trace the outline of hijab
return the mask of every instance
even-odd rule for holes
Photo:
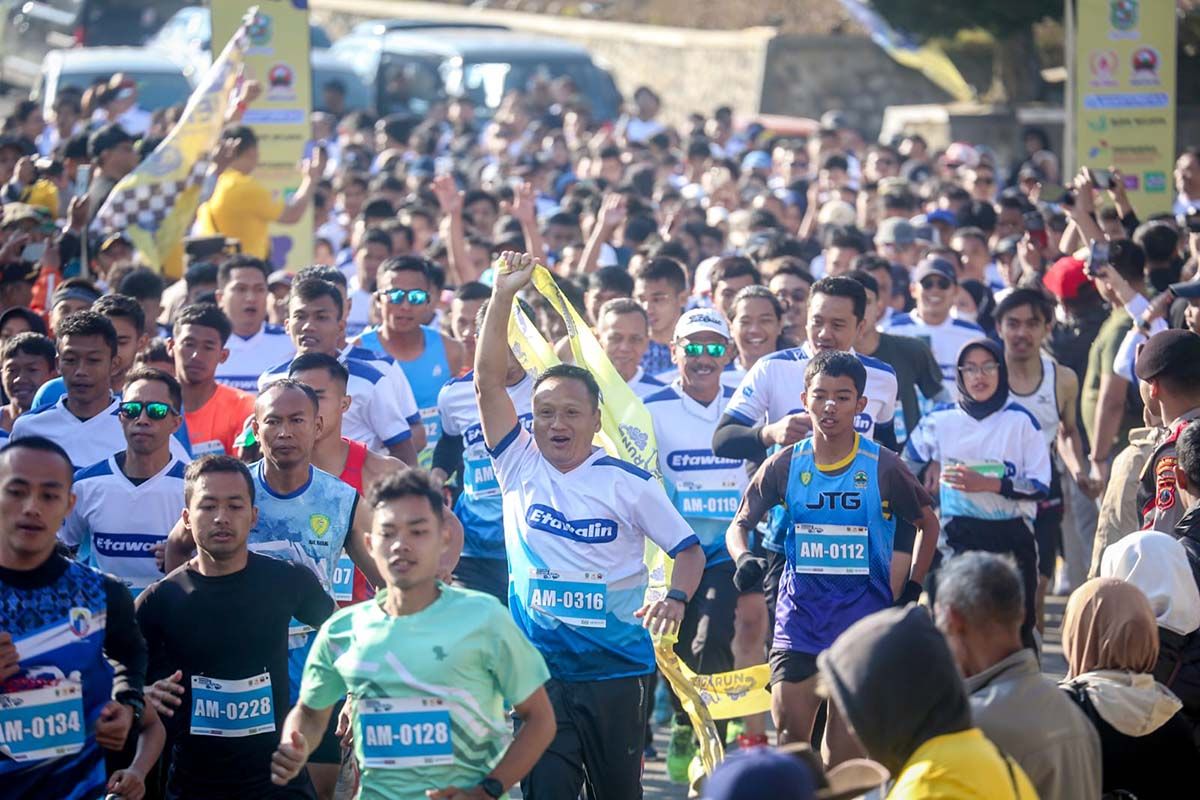
[[[980,420],[1002,409],[1008,401],[1009,389],[1007,370],[1001,346],[990,339],[981,338],[970,341],[962,347],[957,358],[956,383],[960,408],[974,419]],[[981,401],[973,399],[968,392],[965,380],[961,372],[961,368],[965,362],[966,356],[974,348],[982,348],[993,356],[999,365],[997,390],[988,399]]]
[[[1159,644],[1156,618],[1148,600],[1141,590],[1131,583],[1110,576],[1087,581],[1070,596],[1064,615],[1062,641],[1070,678],[1097,670],[1114,670],[1141,673],[1151,672],[1156,663]]]
[[[1110,577],[1100,577],[1086,582],[1071,595],[1065,611],[1063,625],[1063,648],[1068,664],[1067,685],[1084,691],[1096,712],[1119,732],[1137,738],[1154,732],[1171,719],[1182,707],[1180,700],[1150,674],[1156,663],[1159,645],[1157,619],[1146,596],[1134,584]]]
[[[1185,636],[1200,628],[1200,591],[1190,568],[1186,550],[1180,542],[1169,534],[1151,530],[1133,532],[1104,549],[1100,570],[1101,577],[1114,577],[1134,585],[1146,595],[1160,628]]]

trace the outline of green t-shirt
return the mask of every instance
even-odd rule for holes
[[[1122,341],[1133,324],[1132,319],[1121,306],[1113,309],[1101,327],[1089,350],[1087,366],[1081,390],[1081,411],[1083,427],[1093,451],[1106,452],[1113,443],[1119,448],[1127,442],[1129,430],[1141,425],[1141,404],[1136,398],[1136,391],[1128,391],[1122,418],[1113,442],[1102,447],[1094,441],[1094,423],[1096,411],[1099,404],[1102,377],[1113,374],[1113,365]]]
[[[507,610],[488,594],[442,585],[440,597],[423,612],[394,618],[382,610],[383,591],[376,599],[340,610],[324,623],[317,634],[304,669],[299,701],[312,708],[328,708],[347,693],[353,694],[354,748],[362,773],[360,798],[424,799],[426,790],[449,786],[470,787],[482,780],[501,758],[512,737],[504,708],[526,701],[550,676],[542,657],[518,629]]]

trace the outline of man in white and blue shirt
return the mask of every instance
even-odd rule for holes
[[[952,317],[951,310],[954,306],[958,282],[954,266],[944,258],[930,256],[920,262],[914,271],[911,287],[917,306],[912,312],[893,315],[886,329],[887,333],[921,339],[929,345],[942,372],[943,384],[950,397],[957,397],[957,359],[960,351],[965,344],[986,335],[982,328],[974,323]],[[932,410],[933,400],[922,400],[922,414]]]
[[[460,473],[462,491],[454,507],[454,513],[464,525],[464,541],[462,556],[454,572],[455,584],[491,594],[504,604],[508,604],[508,572],[501,491],[492,460],[485,444],[472,372],[443,386],[438,398],[438,412],[442,421],[443,435],[433,455],[433,476],[444,483],[456,471]],[[506,389],[523,427],[529,429],[532,424],[531,398],[533,381],[509,349]],[[486,305],[486,300],[477,318],[481,321]]]
[[[155,546],[165,542],[184,505],[184,472],[186,464],[171,454],[170,442],[181,421],[182,390],[176,380],[164,372],[144,367],[129,371],[118,413],[126,444],[124,450],[76,472],[74,490],[77,500],[58,537],[69,547],[78,548],[78,560],[120,579],[135,597],[151,583],[164,577],[155,560]]]
[[[296,348],[282,327],[267,323],[269,290],[268,286],[269,268],[262,260],[246,255],[237,255],[223,262],[218,269],[217,301],[220,308],[229,317],[234,330],[226,344],[230,356],[218,366],[215,376],[217,381],[251,393],[258,392],[258,376],[276,364],[291,360]]]
[[[29,436],[41,436],[60,444],[68,454],[77,469],[97,463],[126,448],[124,435],[117,415],[120,401],[111,391],[110,379],[117,350],[117,335],[112,322],[97,312],[86,310],[70,315],[59,322],[56,343],[60,371],[67,391],[52,404],[37,407],[22,415],[14,422],[10,437],[14,441]],[[191,460],[179,438],[171,437],[171,453],[184,462]]]
[[[347,393],[353,400],[343,419],[343,434],[348,438],[361,441],[374,451],[391,455],[410,464],[416,464],[416,452],[411,432],[421,424],[414,397],[402,371],[396,365],[339,357],[349,373]],[[286,326],[298,354],[318,352],[337,357],[339,344],[344,336],[343,297],[336,286],[324,280],[309,278],[295,283],[291,289]],[[258,377],[259,392],[272,382],[287,377],[291,363],[290,359],[271,368]]]
[[[510,569],[509,605],[515,620],[546,660],[552,677],[546,687],[560,723],[555,739],[521,785],[525,797],[575,797],[586,781],[589,796],[600,798],[639,797],[649,678],[655,668],[651,635],[676,630],[704,569],[704,555],[698,540],[651,474],[593,447],[592,440],[600,428],[599,387],[587,369],[559,364],[543,373],[533,385],[533,432],[524,429],[506,387],[507,327],[516,293],[531,281],[534,259],[506,252],[496,273],[492,297],[477,342],[475,374],[483,432],[503,497],[504,526]],[[646,536],[675,559],[670,589],[662,599],[644,603],[649,576],[643,559]]]
[[[732,645],[738,593],[733,583],[734,567],[725,544],[725,533],[736,512],[748,480],[743,460],[714,456],[710,442],[723,411],[734,392],[721,384],[721,375],[734,354],[729,328],[717,309],[696,309],[686,312],[677,323],[671,354],[680,374],[668,387],[646,397],[643,402],[651,415],[658,449],[658,463],[670,498],[699,540],[707,561],[700,586],[686,610],[675,652],[699,674],[716,674],[735,667]],[[685,714],[676,713],[676,726],[691,729]]]

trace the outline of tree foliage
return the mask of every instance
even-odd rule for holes
[[[1032,25],[1047,18],[1062,19],[1063,3],[1052,0],[872,0],[872,5],[893,27],[910,34],[921,41],[934,37],[952,37],[960,30],[978,28],[988,32],[999,40],[1030,30]]]

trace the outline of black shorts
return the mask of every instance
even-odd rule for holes
[[[1039,502],[1034,524],[1034,532],[1038,557],[1038,571],[1041,576],[1053,579],[1058,556],[1062,551],[1062,524],[1064,517],[1064,509],[1061,477],[1056,472],[1052,477],[1049,498]]]
[[[502,605],[508,606],[508,590],[509,576],[507,560],[463,556],[453,571],[453,585],[490,594],[498,599]]]
[[[309,757],[309,762],[319,764],[341,764],[342,758],[342,748],[340,738],[336,734],[338,719],[345,701],[341,699],[333,707],[327,728],[321,740]]]
[[[772,648],[769,654],[770,682],[772,686],[780,682],[799,683],[817,674],[818,670],[816,655],[795,651]]]

